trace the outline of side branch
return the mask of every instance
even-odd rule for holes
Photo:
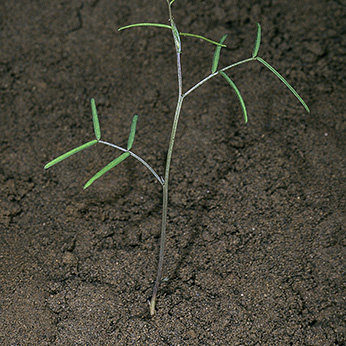
[[[164,179],[158,175],[155,171],[147,162],[137,155],[131,151],[124,148],[108,142],[100,140],[99,143],[107,145],[124,152],[128,152],[129,154],[140,162],[152,173],[162,186],[164,185]]]
[[[184,98],[199,87],[212,78],[220,73],[239,65],[252,61],[256,60],[256,59],[251,57],[251,58],[246,59],[230,65],[223,68],[213,73],[206,77],[191,88],[182,95]]]

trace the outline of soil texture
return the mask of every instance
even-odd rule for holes
[[[5,346],[84,345],[277,345],[346,346],[346,209],[345,205],[346,175],[345,54],[346,50],[345,3],[339,0],[248,0],[201,1],[177,0],[172,4],[175,21],[180,31],[199,34],[218,41],[227,32],[226,48],[221,50],[220,67],[251,57],[258,21],[262,27],[262,41],[259,54],[282,74],[302,96],[312,111],[308,113],[282,83],[260,63],[252,62],[230,70],[229,74],[242,94],[248,110],[249,122],[245,125],[237,96],[221,76],[217,76],[188,96],[184,102],[174,150],[170,184],[166,262],[155,317],[150,318],[148,304],[157,270],[161,212],[161,185],[139,161],[129,158],[84,191],[83,186],[89,178],[120,153],[99,144],[45,171],[42,166],[55,157],[94,138],[89,99],[95,97],[101,125],[102,139],[126,147],[132,115],[140,114],[133,150],[163,176],[169,138],[177,97],[176,61],[171,31],[164,28],[135,28],[118,32],[117,28],[131,23],[148,22],[168,24],[167,3],[163,0],[83,0],[21,1],[3,0],[0,21],[0,103],[0,344]],[[214,46],[197,38],[182,37],[183,88],[184,92],[210,73]]]

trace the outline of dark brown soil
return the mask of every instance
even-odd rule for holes
[[[177,94],[175,55],[170,30],[157,28],[133,29],[118,33],[117,28],[126,24],[140,22],[168,23],[165,0],[119,0],[21,1],[3,0],[1,7],[1,34],[0,65],[1,72],[0,173],[1,192],[0,211],[0,345],[346,345],[346,278],[345,197],[346,177],[345,54],[346,50],[345,7],[340,0],[189,1],[177,0],[173,5],[176,22],[181,31],[201,34],[217,40],[225,33],[230,33],[219,63],[223,66],[251,56],[257,22],[261,23],[263,36],[260,55],[278,69],[299,92],[311,108],[309,115],[283,84],[261,65],[255,62],[235,69],[230,73],[244,97],[249,113],[249,123],[245,126],[237,97],[221,77],[213,79],[186,99],[179,126],[172,167],[166,264],[155,316],[150,319],[148,305],[156,273],[161,211],[161,187],[148,170],[133,159],[128,159],[84,192],[83,185],[91,176],[119,153],[100,144],[46,171],[42,168],[49,160],[93,138],[89,99],[96,98],[104,140],[125,146],[133,113],[140,116],[133,150],[162,174]],[[184,91],[209,73],[214,46],[195,38],[183,38],[183,58]]]

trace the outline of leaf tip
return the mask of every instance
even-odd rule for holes
[[[256,21],[257,27],[257,33],[254,47],[252,55],[252,58],[256,58],[260,47],[261,39],[261,27],[259,23],[257,22]]]
[[[134,140],[136,130],[137,122],[139,116],[138,115],[134,115],[132,120],[130,132],[127,145],[127,150],[131,150]]]
[[[94,98],[91,98],[91,104],[92,114],[94,129],[95,137],[98,142],[101,138],[101,133],[99,121],[97,113],[96,105],[95,100]]]
[[[83,188],[84,190],[88,188],[92,183],[91,184],[90,179],[84,186]]]

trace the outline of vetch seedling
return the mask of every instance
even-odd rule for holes
[[[199,35],[179,32],[172,15],[172,5],[176,0],[167,0],[169,20],[170,25],[157,23],[143,23],[131,24],[120,28],[119,31],[130,28],[155,27],[168,29],[172,32],[176,55],[178,87],[178,96],[171,132],[163,178],[145,161],[131,150],[135,137],[138,115],[134,115],[131,125],[127,144],[126,148],[101,140],[101,131],[97,113],[95,100],[91,98],[91,103],[92,115],[95,139],[88,142],[76,148],[71,150],[46,164],[44,168],[46,169],[67,158],[75,154],[96,144],[102,144],[110,146],[122,152],[123,153],[109,163],[86,182],[84,189],[88,188],[92,184],[104,174],[116,166],[129,157],[133,157],[143,164],[154,176],[160,183],[163,191],[160,247],[158,269],[150,303],[150,314],[154,316],[158,291],[162,276],[166,241],[167,211],[168,201],[170,169],[174,144],[180,115],[184,99],[194,91],[212,78],[221,75],[234,91],[240,103],[244,117],[245,123],[249,120],[244,100],[239,90],[234,82],[227,73],[231,69],[243,64],[255,61],[260,63],[272,72],[294,95],[308,112],[310,112],[308,106],[282,75],[281,75],[266,61],[262,58],[258,56],[261,40],[261,25],[257,23],[257,33],[251,57],[218,69],[220,55],[222,47],[226,47],[224,43],[228,35],[223,35],[219,42],[214,41]],[[198,38],[217,46],[216,47],[211,66],[211,73],[204,78],[189,89],[183,92],[181,57],[182,47],[181,37],[183,36]]]

